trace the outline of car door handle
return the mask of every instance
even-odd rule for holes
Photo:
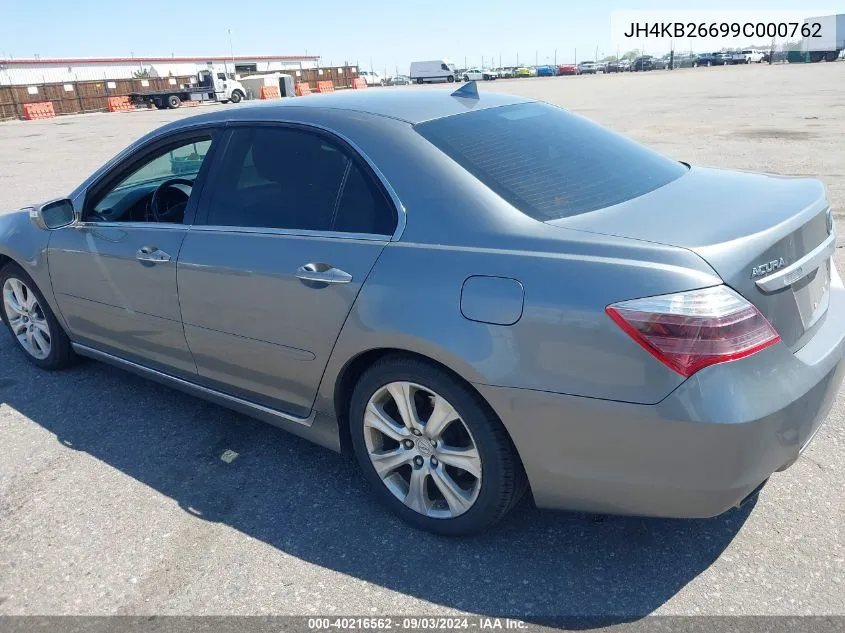
[[[338,284],[349,283],[354,278],[348,273],[325,263],[308,263],[298,268],[296,272],[296,277],[303,281],[331,284]]]
[[[169,262],[171,259],[170,255],[154,246],[143,246],[136,253],[136,258],[138,261],[147,262],[160,263]]]

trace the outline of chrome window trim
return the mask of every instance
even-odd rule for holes
[[[216,225],[194,225],[189,228],[193,232],[238,233],[304,237],[375,241],[383,242],[392,241],[392,236],[381,234],[356,233],[333,231],[329,231],[251,227]]]
[[[160,230],[188,230],[192,225],[177,223],[150,222],[141,222],[133,221],[129,222],[107,221],[79,221],[69,226],[76,228],[140,228]]]

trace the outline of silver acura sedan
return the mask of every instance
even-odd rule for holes
[[[478,532],[504,516],[528,490],[539,507],[653,516],[708,517],[724,512],[757,492],[772,473],[792,464],[823,423],[845,373],[845,289],[831,259],[835,244],[833,220],[822,184],[815,180],[709,169],[675,162],[565,110],[525,98],[462,91],[355,91],[219,110],[170,124],[133,143],[65,198],[0,216],[2,317],[24,355],[46,370],[65,368],[79,355],[93,357],[246,413],[330,448],[352,450],[376,496],[412,525],[450,535]]]

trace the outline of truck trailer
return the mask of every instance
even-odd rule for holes
[[[806,61],[817,62],[824,60],[831,62],[837,60],[840,54],[845,48],[845,14],[839,14],[804,19],[804,24],[808,26],[810,36],[802,39],[802,51],[805,55]]]

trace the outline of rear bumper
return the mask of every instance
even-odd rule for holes
[[[836,274],[831,283],[831,302],[824,322],[810,342],[795,354],[781,343],[747,358],[702,369],[657,405],[640,405],[528,390],[476,385],[507,427],[523,462],[537,506],[603,513],[674,517],[707,517],[717,515],[741,502],[773,473],[791,465],[819,429],[832,406],[845,375],[845,289]]]

